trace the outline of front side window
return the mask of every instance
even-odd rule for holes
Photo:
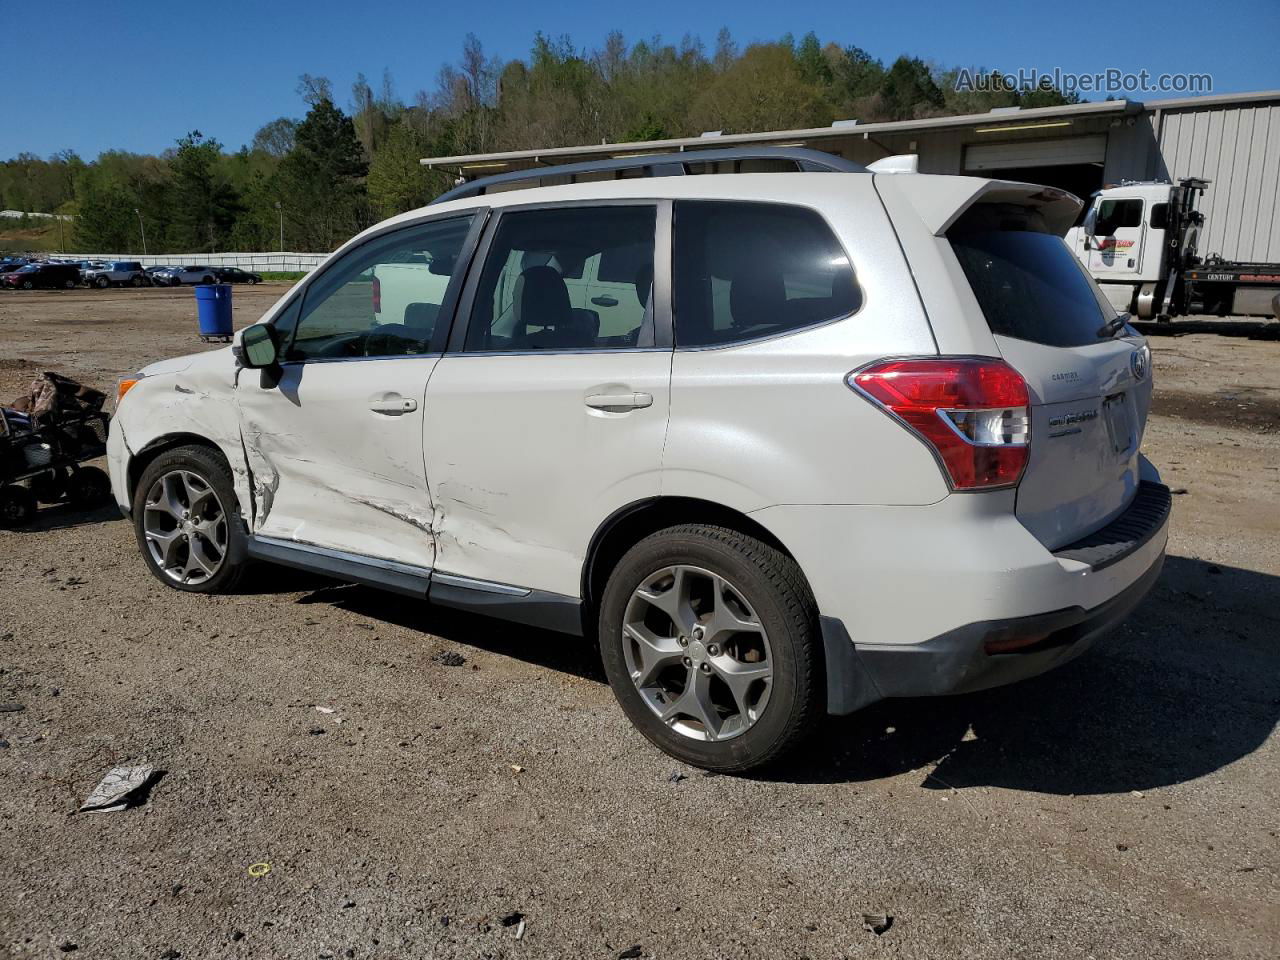
[[[1108,199],[1100,203],[1094,231],[1094,236],[1112,236],[1118,228],[1131,228],[1141,226],[1144,202],[1140,199]]]
[[[512,351],[621,349],[653,345],[652,290],[656,208],[648,204],[592,206],[506,212],[501,217],[481,274],[465,344],[466,351]]]
[[[849,258],[823,218],[814,210],[786,205],[743,202],[677,201],[674,207],[673,298],[676,346],[680,347],[718,345],[770,336],[846,316],[860,308],[861,296]]]
[[[471,216],[433,222],[399,230],[373,240],[353,250],[317,277],[305,290],[287,360],[296,360],[417,355],[430,352],[438,314],[449,290],[472,220]]]

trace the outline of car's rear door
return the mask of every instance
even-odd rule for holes
[[[236,392],[254,494],[253,534],[429,570],[435,558],[431,500],[424,468],[423,427],[426,385],[443,347],[444,330],[431,325],[404,321],[376,323],[373,277],[379,263],[403,261],[406,251],[429,252],[442,264],[465,263],[465,253],[474,242],[474,215],[448,216],[379,235],[331,262],[275,320],[284,348],[284,361],[277,376],[242,370]],[[451,313],[461,281],[460,270],[446,286],[423,277],[417,314]]]
[[[639,295],[632,280],[630,314],[615,316],[606,330],[593,310],[574,304],[570,291],[585,261],[599,254],[642,248],[636,272],[655,266],[655,236],[661,234],[659,265],[668,254],[669,218],[651,201],[508,208],[495,215],[473,269],[450,347],[433,372],[426,397],[427,469],[437,523],[437,581],[440,573],[578,597],[583,560],[594,532],[616,510],[660,493],[660,471],[669,404],[671,345],[663,279],[655,296]]]

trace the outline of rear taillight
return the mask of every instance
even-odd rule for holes
[[[372,279],[372,296],[373,310],[375,314],[381,312],[381,286],[379,278],[375,275]]]
[[[1030,432],[1028,390],[1022,376],[1002,360],[971,358],[881,360],[849,375],[848,384],[909,426],[933,449],[945,470],[954,490],[978,490],[1017,485],[1028,461]]]

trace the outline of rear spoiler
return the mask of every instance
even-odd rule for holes
[[[970,207],[980,203],[1005,203],[1036,208],[1052,231],[1061,236],[1075,223],[1083,202],[1075,195],[1057,188],[1010,181],[988,180],[964,176],[877,176],[877,189],[898,192],[916,212],[931,234],[941,237]]]

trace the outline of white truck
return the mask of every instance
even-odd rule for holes
[[[1138,318],[1165,321],[1180,315],[1243,315],[1280,316],[1280,263],[1230,261],[1216,255],[1201,257],[1198,247],[1205,217],[1195,207],[1210,181],[1187,177],[1175,184],[1166,181],[1124,182],[1095,193],[1082,223],[1068,230],[1065,240],[1117,310]]]

